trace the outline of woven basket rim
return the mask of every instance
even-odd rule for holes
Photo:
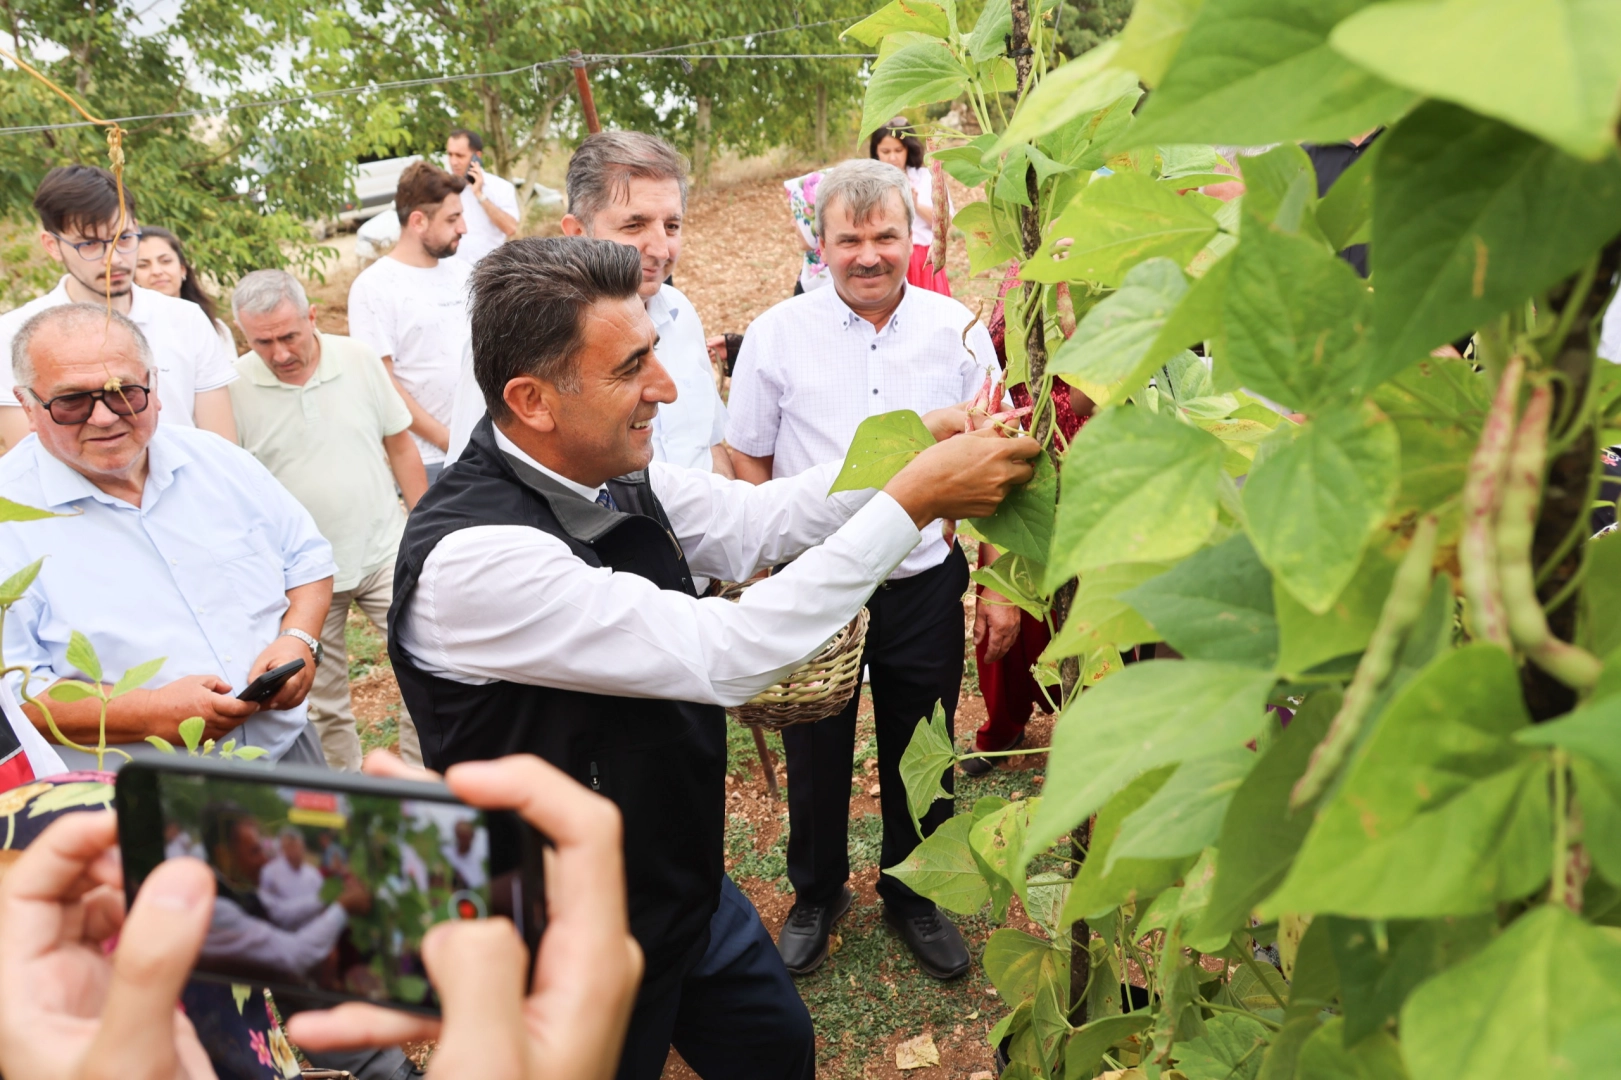
[[[740,706],[728,707],[727,712],[744,725],[778,729],[824,719],[841,711],[860,687],[861,661],[869,618],[864,606],[847,624],[839,629],[820,650],[783,679]],[[722,586],[717,595],[735,602],[751,583],[730,583]]]

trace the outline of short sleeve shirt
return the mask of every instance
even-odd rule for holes
[[[400,384],[424,410],[449,427],[462,357],[470,340],[469,279],[472,265],[455,258],[440,259],[433,268],[412,267],[385,255],[364,270],[353,282],[348,299],[349,335],[392,361],[394,374]],[[425,465],[444,462],[445,453],[423,439],[415,438]]]
[[[467,230],[460,242],[453,258],[472,267],[487,254],[505,242],[507,237],[490,219],[483,205],[469,187],[461,193],[464,220]],[[516,219],[519,215],[516,190],[511,182],[485,171],[484,198]]]
[[[320,333],[321,359],[306,385],[283,384],[255,353],[244,354],[235,364],[242,378],[230,387],[239,440],[310,513],[322,535],[332,544],[337,568],[333,589],[340,592],[356,587],[361,579],[394,560],[405,517],[381,440],[410,428],[411,416],[374,350],[351,338]]]
[[[158,372],[156,395],[162,406],[160,423],[194,428],[195,395],[226,386],[237,378],[233,352],[219,334],[219,330],[197,304],[132,285],[129,317],[145,336]],[[54,290],[0,317],[0,356],[9,360],[12,340],[27,320],[40,311],[70,303],[65,276]],[[0,406],[19,406],[14,394],[0,396]]]

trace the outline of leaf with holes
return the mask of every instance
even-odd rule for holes
[[[1184,197],[1138,172],[1119,172],[1090,183],[1051,225],[1040,249],[1020,267],[1022,280],[1043,282],[1082,281],[1117,287],[1128,270],[1144,260],[1159,256],[1168,257],[1179,266],[1187,264],[1220,231],[1215,219],[1193,199]]]
[[[859,139],[864,142],[870,134],[905,109],[939,101],[949,101],[963,92],[968,85],[969,73],[952,55],[944,41],[918,42],[905,46],[883,60],[875,68],[867,86]]]
[[[968,845],[968,831],[973,823],[971,815],[957,815],[936,829],[934,833],[915,848],[902,862],[883,871],[942,907],[961,915],[976,915],[990,898],[990,892]]]
[[[1186,276],[1172,259],[1156,258],[1143,261],[1128,271],[1119,289],[1086,312],[1073,334],[1058,350],[1048,365],[1048,373],[1061,376],[1102,406],[1140,388],[1133,377],[1188,289]]]
[[[859,425],[847,451],[844,463],[829,492],[881,488],[922,451],[935,444],[935,439],[916,412],[909,410],[897,410],[866,418]]]
[[[899,764],[899,772],[906,792],[908,809],[915,829],[921,835],[921,821],[938,799],[950,799],[942,784],[942,778],[955,763],[956,754],[951,742],[948,723],[941,706],[937,701],[931,717],[918,723]]]

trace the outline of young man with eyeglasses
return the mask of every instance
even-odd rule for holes
[[[11,573],[41,559],[39,576],[4,619],[4,653],[7,663],[26,672],[35,697],[61,679],[116,678],[136,666],[164,656],[162,667],[141,687],[115,698],[106,711],[107,768],[116,768],[129,755],[157,753],[147,736],[178,744],[180,723],[196,715],[205,721],[204,737],[264,748],[271,759],[324,766],[320,740],[308,721],[305,703],[322,651],[318,638],[332,597],[334,554],[308,513],[266,468],[240,447],[191,428],[158,423],[163,404],[152,391],[154,361],[142,332],[129,318],[95,304],[68,304],[36,313],[14,334],[10,358],[19,412],[34,432],[0,460],[0,497],[60,515],[45,520],[0,523],[0,572]],[[81,748],[96,745],[103,727],[99,700],[54,700],[50,708],[56,728],[80,748],[59,750],[69,768],[93,767],[96,759]],[[258,675],[295,660],[305,663],[271,698],[257,705],[234,696]],[[75,631],[94,643],[103,671],[87,671],[71,643]],[[31,721],[55,742],[42,714],[27,705]]]
[[[227,386],[237,378],[232,354],[198,305],[134,285],[133,276],[141,236],[134,194],[125,188],[121,207],[117,180],[107,170],[82,164],[51,169],[37,189],[33,203],[41,223],[40,243],[47,255],[66,271],[57,286],[48,293],[0,317],[0,357],[8,356],[13,338],[29,318],[46,309],[75,302],[108,305],[138,326],[151,346],[157,377],[154,391],[164,406],[162,422],[212,431],[235,443],[236,433]],[[9,451],[30,433],[28,420],[16,402],[0,394],[0,435]]]

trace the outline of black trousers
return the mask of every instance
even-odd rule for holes
[[[863,660],[869,668],[877,743],[883,833],[880,862],[886,868],[904,860],[920,841],[909,814],[898,765],[918,722],[930,716],[939,701],[951,726],[960,694],[964,665],[964,621],[962,600],[969,578],[967,560],[955,544],[946,560],[926,573],[882,584],[867,603],[870,619]],[[788,778],[790,834],[787,851],[788,874],[799,899],[812,903],[830,903],[849,878],[848,828],[858,693],[841,713],[815,723],[788,727],[782,733]],[[925,913],[934,905],[892,877],[879,875],[877,894],[903,917]],[[925,836],[952,816],[953,800],[939,799],[922,821]],[[947,792],[953,792],[953,774],[949,770],[942,781]]]
[[[813,1080],[815,1073],[815,1038],[809,1013],[753,905],[726,876],[710,930],[710,944],[698,964],[683,977],[668,980],[668,985],[645,987],[632,1016],[616,1080],[658,1080],[672,1044],[703,1080]]]

